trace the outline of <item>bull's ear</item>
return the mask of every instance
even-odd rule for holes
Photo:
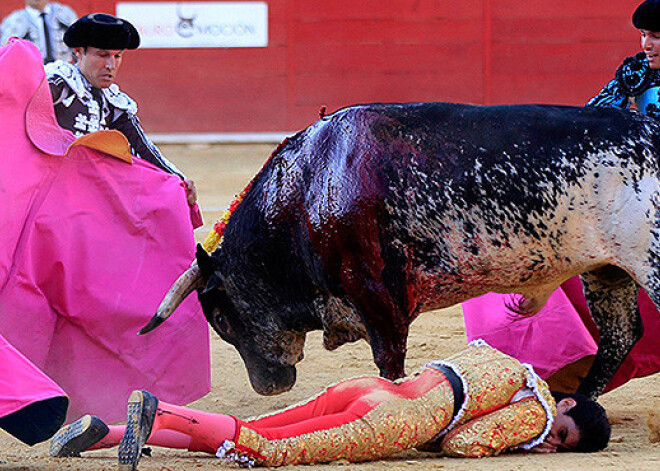
[[[201,294],[206,294],[215,290],[220,289],[224,290],[224,287],[222,281],[218,275],[215,273],[210,276],[204,289]]]
[[[209,280],[211,276],[214,272],[213,263],[212,257],[205,251],[202,245],[198,243],[197,246],[196,255],[197,263],[200,269],[201,274],[204,279]]]

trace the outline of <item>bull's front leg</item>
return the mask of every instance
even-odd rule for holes
[[[391,221],[382,201],[351,202],[359,208],[339,221],[336,226],[325,226],[321,237],[329,237],[328,241],[319,242],[320,252],[324,258],[323,265],[329,272],[328,279],[337,278],[344,293],[336,292],[339,297],[345,294],[347,303],[354,306],[366,328],[374,360],[380,371],[381,376],[390,379],[396,379],[405,376],[404,365],[408,332],[414,306],[410,305],[407,269],[409,265],[405,248],[399,243],[393,243],[394,235],[386,233]]]
[[[367,285],[345,286],[351,298],[351,302],[359,314],[366,329],[375,364],[379,368],[380,376],[393,380],[405,376],[404,364],[407,350],[407,339],[409,331],[409,323],[397,305],[392,299],[387,289],[381,283],[368,283]]]
[[[582,275],[586,299],[595,322],[599,329],[600,339],[598,350],[594,362],[587,375],[578,388],[578,392],[587,396],[595,398],[599,396],[617,371],[635,344],[642,336],[643,328],[637,300],[639,287],[631,277],[622,270],[613,266],[608,266]]]
[[[375,364],[379,369],[380,376],[392,380],[394,380],[405,376],[405,369],[404,365],[407,349],[408,326],[400,325],[396,329],[389,328],[383,329],[383,324],[367,327],[370,338],[370,344]]]
[[[351,273],[351,277],[343,277],[343,286],[347,293],[351,303],[357,310],[367,331],[369,341],[375,363],[379,369],[381,376],[390,379],[397,379],[405,376],[404,364],[407,348],[407,339],[409,331],[410,318],[406,311],[405,304],[396,298],[383,280],[374,275],[374,271],[365,271],[365,265],[351,267],[347,272]]]

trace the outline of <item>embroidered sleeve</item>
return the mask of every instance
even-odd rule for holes
[[[454,429],[446,435],[442,443],[442,450],[445,455],[457,457],[479,457],[492,456],[531,440],[542,433],[545,427],[547,418],[546,412],[541,404],[535,398],[529,398],[509,405],[490,413],[476,418]]]
[[[171,162],[165,157],[154,143],[147,136],[141,126],[138,117],[125,111],[118,110],[119,115],[112,123],[110,127],[123,133],[128,140],[133,154],[140,158],[146,160],[167,172],[178,176],[185,180],[184,174]]]
[[[630,100],[628,96],[626,96],[619,84],[617,79],[613,79],[601,90],[599,94],[590,99],[585,106],[604,107],[613,107],[627,109],[630,107]]]
[[[58,104],[62,101],[64,97],[64,93],[66,86],[65,82],[59,76],[49,77],[48,82],[53,102],[54,106]]]
[[[644,53],[640,53],[635,56],[626,58],[622,64],[617,70],[614,78],[602,89],[600,93],[587,102],[586,106],[607,107],[629,108],[631,104],[631,98],[645,91],[648,87],[652,78],[652,72],[645,57]]]

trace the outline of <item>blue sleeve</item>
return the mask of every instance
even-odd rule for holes
[[[641,52],[633,56],[625,58],[615,73],[615,78],[608,83],[601,91],[601,92],[586,103],[586,106],[603,107],[614,107],[626,109],[630,108],[631,104],[631,98],[644,93],[652,83],[654,75],[653,71],[649,66],[645,53]]]
[[[608,83],[600,92],[600,93],[589,100],[585,106],[604,107],[613,107],[626,109],[630,107],[630,103],[629,98],[622,89],[617,78],[615,78]]]

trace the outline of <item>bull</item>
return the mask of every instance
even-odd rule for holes
[[[204,314],[217,333],[238,350],[247,368],[252,386],[261,395],[280,393],[293,387],[307,331],[322,329],[325,348],[334,349],[347,342],[367,339],[381,375],[391,379],[403,376],[409,324],[422,312],[445,307],[490,292],[522,294],[519,312],[532,315],[542,307],[552,291],[569,278],[581,273],[587,300],[601,336],[595,362],[578,390],[593,397],[600,393],[643,332],[636,300],[640,286],[659,305],[660,203],[658,168],[660,123],[634,112],[615,109],[530,105],[488,107],[441,103],[352,105],[323,118],[289,139],[266,163],[228,223],[222,244],[211,256],[198,249],[197,262],[172,288],[172,292],[143,332],[153,329],[175,309],[181,298],[197,287]]]

